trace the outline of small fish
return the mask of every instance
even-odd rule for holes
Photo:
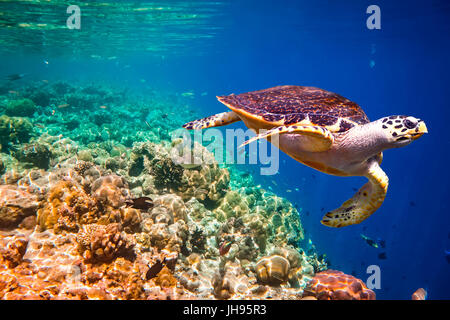
[[[107,106],[103,105],[98,107],[102,109],[107,109]]]
[[[127,207],[131,207],[137,209],[143,210],[147,210],[153,207],[153,202],[151,198],[147,197],[140,197],[136,198],[125,201],[125,203]]]
[[[9,90],[8,93],[16,95],[19,95],[19,92],[13,90]]]
[[[378,254],[378,259],[383,260],[387,259],[386,252],[381,252],[383,253]]]
[[[293,191],[289,189],[288,189],[285,191],[289,193]]]
[[[362,234],[360,234],[361,238],[369,245],[375,248],[379,248],[379,247],[378,243],[374,240]]]
[[[50,82],[47,80],[41,80],[42,82],[48,84]]]
[[[185,92],[181,94],[183,97],[194,97],[194,93],[192,92]]]
[[[412,300],[426,300],[427,298],[427,291],[423,288],[418,288],[412,295]]]
[[[299,190],[299,188],[294,188],[296,189],[294,190],[298,192]]]
[[[231,247],[232,243],[231,241],[224,241],[220,247],[219,250],[219,254],[222,256],[226,255],[229,251]]]
[[[47,65],[50,63],[46,60],[42,61]]]
[[[52,111],[52,115],[54,115],[56,111],[53,109]]]
[[[40,123],[35,123],[35,126],[42,129],[43,127],[44,129],[44,125]]]
[[[416,206],[415,202],[411,201],[409,203],[411,207],[415,207]]]
[[[163,269],[164,265],[165,259],[162,261],[158,260],[157,262],[150,267],[146,274],[146,279],[148,280],[153,278],[157,276],[159,272]]]
[[[65,103],[67,104],[62,104],[57,106],[57,108],[65,108],[69,106],[69,104]]]

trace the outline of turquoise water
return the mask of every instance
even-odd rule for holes
[[[342,95],[359,104],[371,121],[390,115],[404,114],[422,118],[430,132],[407,147],[385,151],[382,167],[390,179],[388,194],[381,208],[362,224],[336,229],[319,224],[323,214],[338,207],[366,182],[364,177],[343,178],[324,174],[303,165],[281,152],[277,175],[261,175],[261,164],[222,165],[230,170],[230,189],[248,188],[256,186],[271,196],[285,198],[297,212],[306,236],[301,241],[293,235],[290,242],[295,248],[324,258],[329,267],[366,281],[370,265],[380,266],[382,287],[374,289],[378,299],[409,299],[415,290],[422,287],[427,290],[429,299],[448,299],[450,280],[448,276],[450,242],[447,164],[449,141],[446,137],[449,74],[448,45],[450,5],[444,1],[378,1],[381,12],[381,30],[369,30],[366,25],[368,1],[344,1],[340,2],[274,1],[170,1],[152,2],[132,1],[110,2],[104,1],[72,2],[81,9],[81,28],[71,30],[66,27],[66,2],[2,1],[0,5],[0,77],[1,112],[9,117],[28,118],[32,127],[29,138],[10,138],[10,132],[2,131],[3,180],[12,169],[23,175],[37,169],[51,172],[66,160],[57,150],[47,157],[38,152],[27,156],[26,144],[52,144],[57,136],[68,151],[73,143],[79,160],[85,149],[90,153],[89,161],[120,175],[121,163],[110,159],[126,153],[128,158],[138,142],[164,143],[171,140],[171,133],[189,121],[226,111],[226,107],[216,100],[216,96],[241,93],[287,84],[319,87]],[[11,102],[31,99],[33,106],[21,113]],[[150,189],[133,189],[133,181],[128,181],[135,196],[150,196]],[[385,244],[385,248],[369,246],[360,234]],[[218,129],[246,129],[242,121]],[[219,204],[206,201],[204,206],[215,213]],[[6,77],[18,74],[18,79]]]

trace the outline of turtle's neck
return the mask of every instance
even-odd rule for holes
[[[381,119],[362,125],[356,126],[341,135],[337,136],[337,146],[339,150],[348,154],[349,158],[359,161],[373,157],[389,147],[389,143],[382,128],[382,121]]]

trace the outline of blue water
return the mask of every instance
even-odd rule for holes
[[[366,272],[368,265],[379,265],[381,270],[381,288],[375,290],[378,299],[410,299],[412,293],[421,286],[427,290],[429,299],[450,299],[449,265],[444,252],[450,249],[449,182],[450,176],[448,165],[450,142],[447,129],[450,117],[448,97],[450,80],[450,3],[446,1],[376,1],[381,10],[381,30],[367,30],[366,25],[366,9],[373,1],[247,1],[226,2],[216,5],[200,1],[194,3],[214,7],[215,13],[201,28],[198,34],[211,32],[211,38],[175,41],[177,50],[144,51],[145,41],[152,39],[151,31],[141,28],[138,23],[117,27],[118,20],[103,22],[111,26],[111,33],[89,43],[75,39],[67,48],[55,48],[56,39],[34,51],[28,46],[16,43],[3,50],[0,68],[2,74],[25,73],[36,79],[72,79],[124,84],[138,88],[144,85],[178,91],[208,92],[203,96],[197,94],[193,101],[199,114],[206,116],[226,110],[213,96],[251,91],[284,84],[315,86],[340,94],[358,103],[372,121],[388,115],[407,114],[426,120],[429,133],[405,148],[385,151],[382,167],[390,179],[388,194],[381,208],[362,224],[338,229],[327,228],[319,223],[323,213],[338,207],[366,182],[364,177],[345,178],[326,175],[304,166],[282,154],[279,174],[272,177],[259,176],[258,167],[246,166],[258,182],[299,205],[303,226],[319,252],[326,254],[331,262],[331,267],[365,280],[369,276]],[[369,247],[360,237],[360,233],[386,241],[386,249]],[[113,43],[114,36],[133,39],[121,47]],[[157,41],[163,42],[168,39],[170,30],[159,30]],[[192,35],[192,28],[179,26],[174,31]],[[117,58],[93,60],[92,54]],[[377,255],[385,251],[387,259],[380,260]],[[243,128],[242,122],[226,128]],[[22,41],[26,44],[28,40],[24,33]],[[81,28],[90,28],[86,21]]]

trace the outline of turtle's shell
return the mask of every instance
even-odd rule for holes
[[[235,95],[223,96],[217,97],[220,101],[242,116],[264,122],[270,126],[291,125],[316,125],[325,127],[332,132],[343,132],[348,130],[354,126],[364,124],[370,121],[362,109],[355,103],[335,93],[313,87],[297,86],[278,86],[272,88]]]

